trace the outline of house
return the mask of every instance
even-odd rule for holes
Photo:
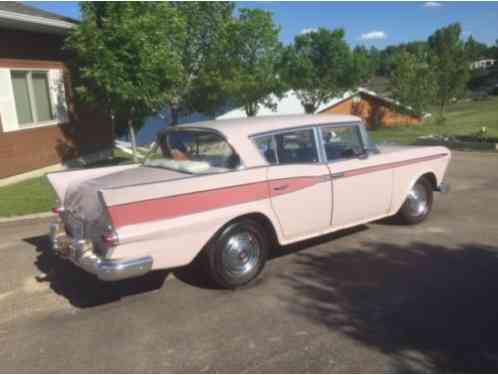
[[[68,32],[76,25],[77,21],[31,7],[22,3],[0,1],[0,181],[8,177],[35,171],[41,172],[50,169],[60,168],[64,164],[77,159],[89,160],[108,155],[113,145],[113,130],[111,120],[96,109],[78,104],[72,94],[68,52],[63,49],[63,41]]]
[[[471,63],[470,64],[470,69],[472,70],[483,69],[487,69],[492,67],[495,65],[496,61],[495,59],[483,59],[475,61]]]
[[[428,114],[421,116],[415,114],[411,108],[403,105],[392,99],[378,95],[374,92],[359,88],[356,92],[348,94],[340,100],[330,104],[317,112],[321,113],[352,114],[362,118],[367,124],[370,129],[382,127],[390,127],[396,125],[411,125],[420,124]]]
[[[410,107],[404,106],[393,100],[362,88],[352,91],[348,91],[344,95],[336,97],[323,104],[317,109],[316,113],[326,113],[349,114],[355,115],[364,119],[370,128],[383,127],[387,127],[400,124],[409,125],[418,124],[423,121],[424,116],[418,116],[414,114]],[[280,99],[272,97],[276,105],[274,110],[260,105],[257,116],[295,114],[303,114],[305,111],[295,92],[290,90]],[[246,117],[243,108],[237,108],[217,117],[217,119],[222,119]]]

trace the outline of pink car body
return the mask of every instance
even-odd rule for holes
[[[240,159],[240,166],[232,170],[213,173],[188,174],[168,169],[148,168],[137,164],[60,172],[47,175],[60,201],[58,214],[51,226],[51,239],[56,251],[80,267],[104,280],[117,280],[142,275],[152,270],[177,267],[189,264],[215,235],[229,223],[242,217],[250,217],[271,226],[279,244],[284,245],[394,215],[400,210],[416,181],[425,176],[436,191],[444,186],[443,180],[450,158],[449,149],[441,147],[384,146],[377,149],[370,145],[367,133],[360,119],[352,116],[328,115],[304,115],[300,116],[279,116],[217,121],[178,126],[177,129],[200,129],[221,135],[231,146]],[[291,139],[298,130],[312,130],[317,154],[313,162],[270,162],[256,142],[261,137],[272,141],[274,135],[291,133]],[[322,136],[326,128],[334,138],[336,126],[341,131],[348,127],[361,136],[361,152],[329,161]],[[93,233],[85,232],[85,216],[91,216],[92,212],[97,212],[101,224],[91,227]],[[70,191],[76,192],[84,188],[91,193],[77,199],[77,204],[66,205]],[[80,223],[82,230],[68,230],[72,218]],[[113,184],[101,185],[92,183],[106,177]],[[98,207],[82,215],[85,205]]]

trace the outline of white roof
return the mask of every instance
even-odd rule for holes
[[[222,133],[227,140],[235,149],[246,167],[253,167],[267,165],[267,163],[255,145],[250,141],[249,136],[262,133],[287,129],[311,125],[346,123],[362,121],[358,117],[347,115],[325,114],[318,114],[316,115],[296,115],[274,116],[267,116],[231,119],[217,120],[178,125],[177,128],[181,129],[196,128],[206,128],[213,129]]]
[[[272,100],[276,105],[275,111],[260,104],[258,108],[257,116],[272,116],[305,114],[305,110],[293,89],[284,94],[284,96],[280,99],[274,95],[271,96]],[[320,106],[317,111],[318,112],[342,101],[355,94],[358,90],[353,91],[348,91],[341,96],[336,97],[325,103]],[[243,108],[234,109],[217,117],[217,119],[226,119],[243,118],[247,116]]]
[[[276,105],[275,111],[263,106],[260,103],[259,108],[256,117],[263,116],[297,115],[306,113],[294,90],[290,90],[279,100],[276,96],[272,95],[272,99]],[[320,105],[316,112],[318,113],[358,94],[361,93],[367,94],[398,106],[402,106],[410,110],[412,110],[411,106],[404,105],[393,99],[387,97],[381,96],[374,92],[359,86],[359,89],[346,91],[343,95],[338,96]],[[228,119],[243,118],[247,117],[243,108],[237,108],[217,117],[217,119]]]
[[[249,136],[261,133],[275,131],[303,126],[325,124],[348,123],[362,121],[359,117],[349,115],[327,114],[317,114],[311,115],[305,114],[302,115],[259,116],[246,118],[223,119],[219,119],[211,121],[204,121],[195,123],[178,125],[177,128],[207,127],[218,131],[225,135],[226,138],[235,141],[243,137],[247,139]]]

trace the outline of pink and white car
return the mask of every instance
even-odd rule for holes
[[[142,275],[150,271],[188,265],[198,256],[203,258],[206,270],[215,282],[224,287],[233,288],[246,284],[258,276],[275,244],[284,245],[394,215],[407,224],[416,224],[425,219],[431,211],[434,191],[447,190],[443,180],[450,158],[449,149],[441,147],[374,146],[360,118],[340,115],[300,115],[263,117],[205,122],[169,128],[159,133],[156,144],[143,164],[137,164],[60,172],[47,175],[60,200],[60,206],[53,210],[58,214],[50,226],[51,238],[55,252],[103,280],[113,281]]]

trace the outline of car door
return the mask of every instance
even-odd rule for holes
[[[380,168],[382,157],[377,154],[368,152],[366,139],[366,135],[362,135],[360,124],[346,124],[342,125],[325,126],[320,128],[322,147],[332,178],[332,227],[336,228],[348,226],[387,215],[390,208],[393,178],[393,170]]]
[[[256,138],[255,142],[270,165],[267,170],[267,175],[272,207],[277,217],[286,240],[309,236],[330,229],[331,211],[331,185],[329,171],[327,165],[321,162],[317,143],[318,137],[317,129],[311,128],[303,128],[298,130],[288,131]]]

